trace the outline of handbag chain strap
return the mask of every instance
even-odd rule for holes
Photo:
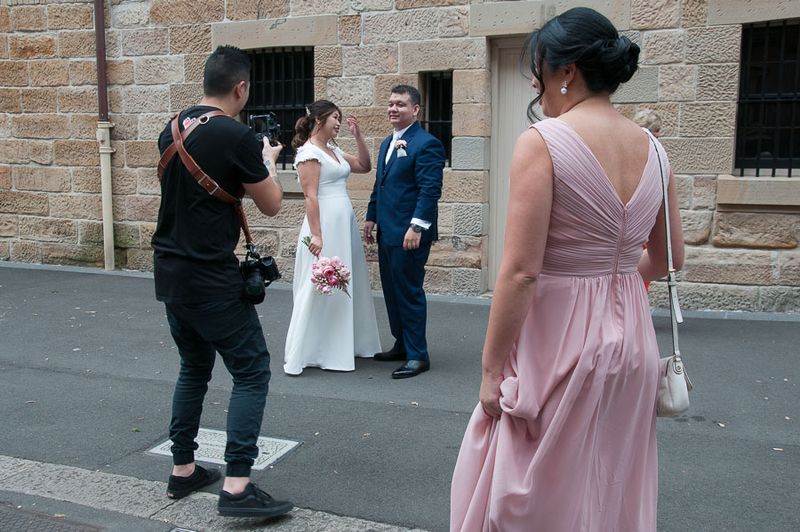
[[[662,189],[663,193],[663,200],[666,240],[666,244],[668,267],[667,283],[668,287],[673,349],[673,357],[676,362],[681,362],[681,356],[679,347],[678,324],[683,321],[678,301],[676,272],[673,264],[670,223],[668,193],[668,182],[665,178],[663,165],[660,152],[653,136],[649,131],[645,129],[650,137],[658,158]]]

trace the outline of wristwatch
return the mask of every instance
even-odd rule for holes
[[[415,233],[420,233],[423,231],[423,227],[417,224],[411,222],[410,227]]]

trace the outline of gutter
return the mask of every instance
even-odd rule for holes
[[[115,151],[111,146],[111,130],[114,126],[109,120],[107,81],[105,29],[104,19],[105,13],[104,0],[94,0],[94,12],[96,43],[96,56],[98,99],[98,121],[96,135],[99,146],[101,177],[102,216],[103,230],[104,258],[105,270],[115,270],[115,263],[114,227],[112,195],[112,175],[111,154]]]

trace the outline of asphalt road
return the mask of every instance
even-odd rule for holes
[[[340,373],[308,369],[299,377],[286,377],[281,370],[283,346],[291,308],[291,291],[285,287],[270,288],[267,301],[259,307],[271,354],[273,377],[261,435],[303,441],[301,446],[274,466],[253,476],[277,498],[290,498],[297,506],[381,522],[436,531],[448,529],[450,479],[463,431],[476,400],[480,373],[480,354],[489,308],[487,302],[472,298],[433,298],[429,306],[429,337],[432,371],[411,380],[393,381],[388,376],[397,364],[360,360],[354,373]],[[144,453],[167,438],[171,395],[178,362],[161,305],[153,297],[152,279],[145,275],[116,275],[0,265],[0,412],[5,430],[0,431],[0,455],[80,467],[149,480],[166,481],[170,459]],[[800,387],[800,320],[760,316],[756,319],[714,319],[690,317],[682,327],[682,351],[695,386],[689,415],[658,422],[660,469],[659,531],[800,531]],[[220,363],[207,397],[202,427],[224,430],[230,380]],[[668,319],[654,318],[662,351],[669,350]],[[390,338],[382,300],[377,296],[375,302],[385,347]]]

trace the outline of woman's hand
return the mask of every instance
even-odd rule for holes
[[[500,385],[503,380],[502,375],[498,375],[488,374],[484,372],[480,387],[479,399],[485,413],[490,417],[499,418],[501,414],[500,401],[501,394],[500,391]]]
[[[348,115],[346,121],[347,119],[347,124],[350,131],[354,138],[360,138],[361,134],[358,123],[358,118],[354,115]]]
[[[321,236],[312,235],[308,247],[309,251],[316,257],[320,256],[322,250],[323,242]]]

